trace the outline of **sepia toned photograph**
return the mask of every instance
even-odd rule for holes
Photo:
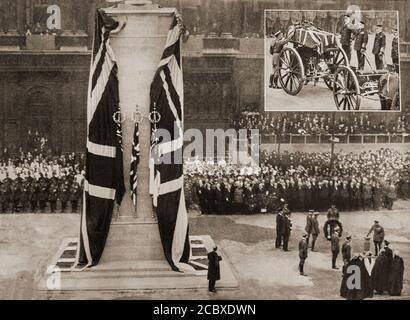
[[[265,111],[400,111],[400,103],[399,18],[397,11],[363,11],[357,6],[351,6],[348,10],[336,11],[266,10],[265,15]]]
[[[137,303],[150,301],[148,318],[194,318],[200,315],[226,315],[246,317],[261,313],[257,300],[354,300],[385,301],[410,299],[410,90],[410,35],[409,0],[317,0],[263,0],[0,0],[0,300],[132,300],[139,313],[145,309]]]

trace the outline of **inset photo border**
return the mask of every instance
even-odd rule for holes
[[[360,11],[357,6],[350,10],[265,10],[264,19],[265,32],[264,73],[264,111],[331,112],[358,112],[401,112],[399,20],[398,11]]]

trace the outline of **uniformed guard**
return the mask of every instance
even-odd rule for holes
[[[385,52],[386,44],[386,37],[384,33],[383,32],[383,26],[382,24],[378,24],[376,29],[376,33],[372,52],[373,53],[375,57],[376,69],[380,70],[384,69],[384,62],[383,60]]]
[[[342,246],[342,250],[343,266],[343,274],[345,274],[346,270],[347,267],[351,259],[351,236],[347,234],[346,239]]]
[[[356,38],[354,44],[354,50],[355,50],[357,54],[358,66],[358,70],[363,70],[365,65],[365,55],[368,42],[368,33],[365,28],[365,23],[366,22],[362,21],[359,23],[359,27],[356,33]]]
[[[7,209],[8,203],[8,197],[7,186],[5,182],[1,182],[0,180],[0,204],[2,212],[3,213],[5,213]]]
[[[291,233],[292,225],[292,223],[290,217],[290,213],[291,212],[287,211],[284,216],[281,227],[281,232],[283,240],[283,251],[288,251],[288,245]]]
[[[40,175],[39,181],[39,192],[38,196],[39,202],[39,207],[42,213],[43,212],[44,214],[47,205],[48,195],[48,184],[46,180],[43,176],[44,175]]]
[[[395,67],[395,70],[398,74],[399,70],[399,47],[398,30],[399,29],[395,28],[393,30],[393,36],[391,53],[392,61]]]
[[[289,40],[289,39],[284,37],[283,31],[279,31],[274,34],[274,36],[273,40],[270,46],[270,53],[272,56],[272,73],[270,76],[270,82],[269,87],[274,88],[278,88],[279,67],[280,53],[282,50],[284,46]]]
[[[353,29],[354,29],[352,24],[350,15],[346,14],[345,14],[343,18],[343,25],[341,29],[341,36],[340,41],[343,49],[347,55],[349,61],[350,63],[351,57],[351,45],[352,41]]]

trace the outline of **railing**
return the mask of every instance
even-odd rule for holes
[[[347,135],[339,134],[335,134],[335,138],[339,140],[338,143],[345,144],[377,144],[384,143],[388,144],[395,143],[410,143],[410,135],[408,134],[356,134]],[[280,143],[283,144],[327,144],[332,142],[330,140],[333,136],[328,134],[322,135],[310,135],[290,134],[279,137],[273,134],[262,134],[260,137],[260,144],[276,144]]]

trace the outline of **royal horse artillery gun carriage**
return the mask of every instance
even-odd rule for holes
[[[360,110],[361,99],[365,98],[380,101],[383,109],[399,110],[400,106],[399,91],[399,77],[393,66],[387,70],[375,70],[367,71],[357,70],[349,65],[349,61],[346,53],[338,42],[336,34],[325,31],[308,22],[290,26],[287,35],[288,43],[280,53],[279,68],[279,82],[283,90],[289,95],[298,95],[304,86],[312,82],[315,86],[321,79],[333,93],[336,108],[343,111]],[[371,65],[366,55],[367,62]]]

